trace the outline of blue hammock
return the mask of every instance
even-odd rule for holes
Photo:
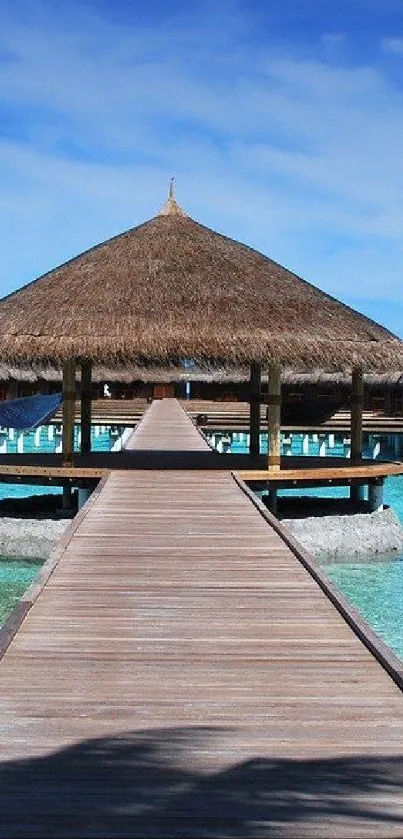
[[[40,395],[15,399],[3,402],[0,402],[0,426],[8,428],[21,429],[30,429],[35,428],[45,423],[54,416],[62,401],[62,393],[48,395]]]

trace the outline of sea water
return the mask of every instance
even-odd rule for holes
[[[39,558],[37,559],[15,558],[0,557],[0,625],[2,624],[9,613],[34,579],[39,570],[42,566],[43,560]]]
[[[380,557],[366,560],[350,558],[321,563],[326,573],[359,611],[370,626],[399,657],[403,659],[403,556],[398,556]]]

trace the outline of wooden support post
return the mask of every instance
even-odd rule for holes
[[[364,394],[364,387],[363,374],[361,368],[354,368],[352,372],[351,409],[351,460],[352,464],[359,464],[362,458],[363,439],[362,426],[362,421]],[[353,485],[350,490],[350,497],[352,501],[359,501],[359,485]]]
[[[362,422],[364,390],[363,374],[361,368],[354,368],[352,374],[351,410],[351,459],[353,463],[359,463],[362,457],[363,434],[362,433]]]
[[[350,487],[350,500],[357,504],[362,504],[365,500],[365,484],[352,484]]]
[[[268,374],[268,406],[267,410],[268,426],[268,471],[278,471],[281,467],[280,453],[281,441],[281,369],[279,365],[275,364],[270,364]]]
[[[251,455],[260,455],[260,421],[261,399],[261,366],[257,363],[252,363],[250,370],[250,438],[249,451]]]
[[[384,501],[384,482],[382,478],[378,482],[369,484],[368,489],[368,507],[370,512],[374,512],[378,510],[382,510]]]
[[[277,514],[277,488],[273,487],[268,487],[268,493],[266,497],[264,502],[268,509],[275,515]]]
[[[62,509],[65,511],[71,511],[73,507],[73,503],[72,488],[70,482],[63,484],[62,503]]]
[[[86,502],[91,495],[93,491],[93,488],[89,487],[83,487],[78,489],[78,509],[79,511]]]
[[[75,372],[76,366],[74,360],[70,359],[63,363],[63,432],[62,443],[63,465],[73,466],[74,446],[75,399],[76,394],[75,377]]]
[[[92,365],[91,361],[85,361],[81,363],[81,455],[88,455],[91,451],[91,395],[92,373]]]

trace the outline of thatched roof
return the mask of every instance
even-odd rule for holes
[[[212,383],[222,385],[231,384],[243,384],[249,381],[250,371],[249,366],[197,366],[185,367],[181,365],[154,365],[142,367],[130,364],[120,366],[94,366],[92,370],[92,383],[116,383],[127,385],[140,382],[152,384],[165,383],[195,382]],[[37,383],[44,382],[62,385],[62,366],[38,362],[15,364],[0,363],[0,383],[12,380],[22,383]],[[339,371],[329,372],[319,368],[303,373],[287,368],[282,368],[282,383],[288,387],[301,388],[314,385],[351,388],[351,373]],[[364,384],[370,388],[403,387],[403,371],[391,371],[387,373],[372,372],[364,374]],[[262,385],[266,384],[268,377],[267,368],[262,368]],[[76,380],[81,381],[81,371],[79,365],[76,369]]]
[[[187,358],[197,361],[237,366],[254,361],[276,361],[299,370],[308,370],[319,365],[329,370],[346,370],[357,364],[368,370],[403,369],[403,343],[387,330],[327,295],[257,251],[217,233],[186,216],[171,195],[158,217],[95,247],[55,269],[0,301],[0,361],[15,364],[38,360],[55,364],[69,357],[93,360],[96,364],[110,366],[168,364]]]

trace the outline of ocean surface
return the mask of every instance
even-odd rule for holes
[[[357,608],[367,622],[392,650],[398,656],[403,660],[403,556],[381,557],[368,560],[353,560],[348,558],[322,564],[325,571],[338,587]]]
[[[0,626],[3,622],[16,603],[21,597],[34,579],[43,563],[42,559],[11,558],[0,557]]]

